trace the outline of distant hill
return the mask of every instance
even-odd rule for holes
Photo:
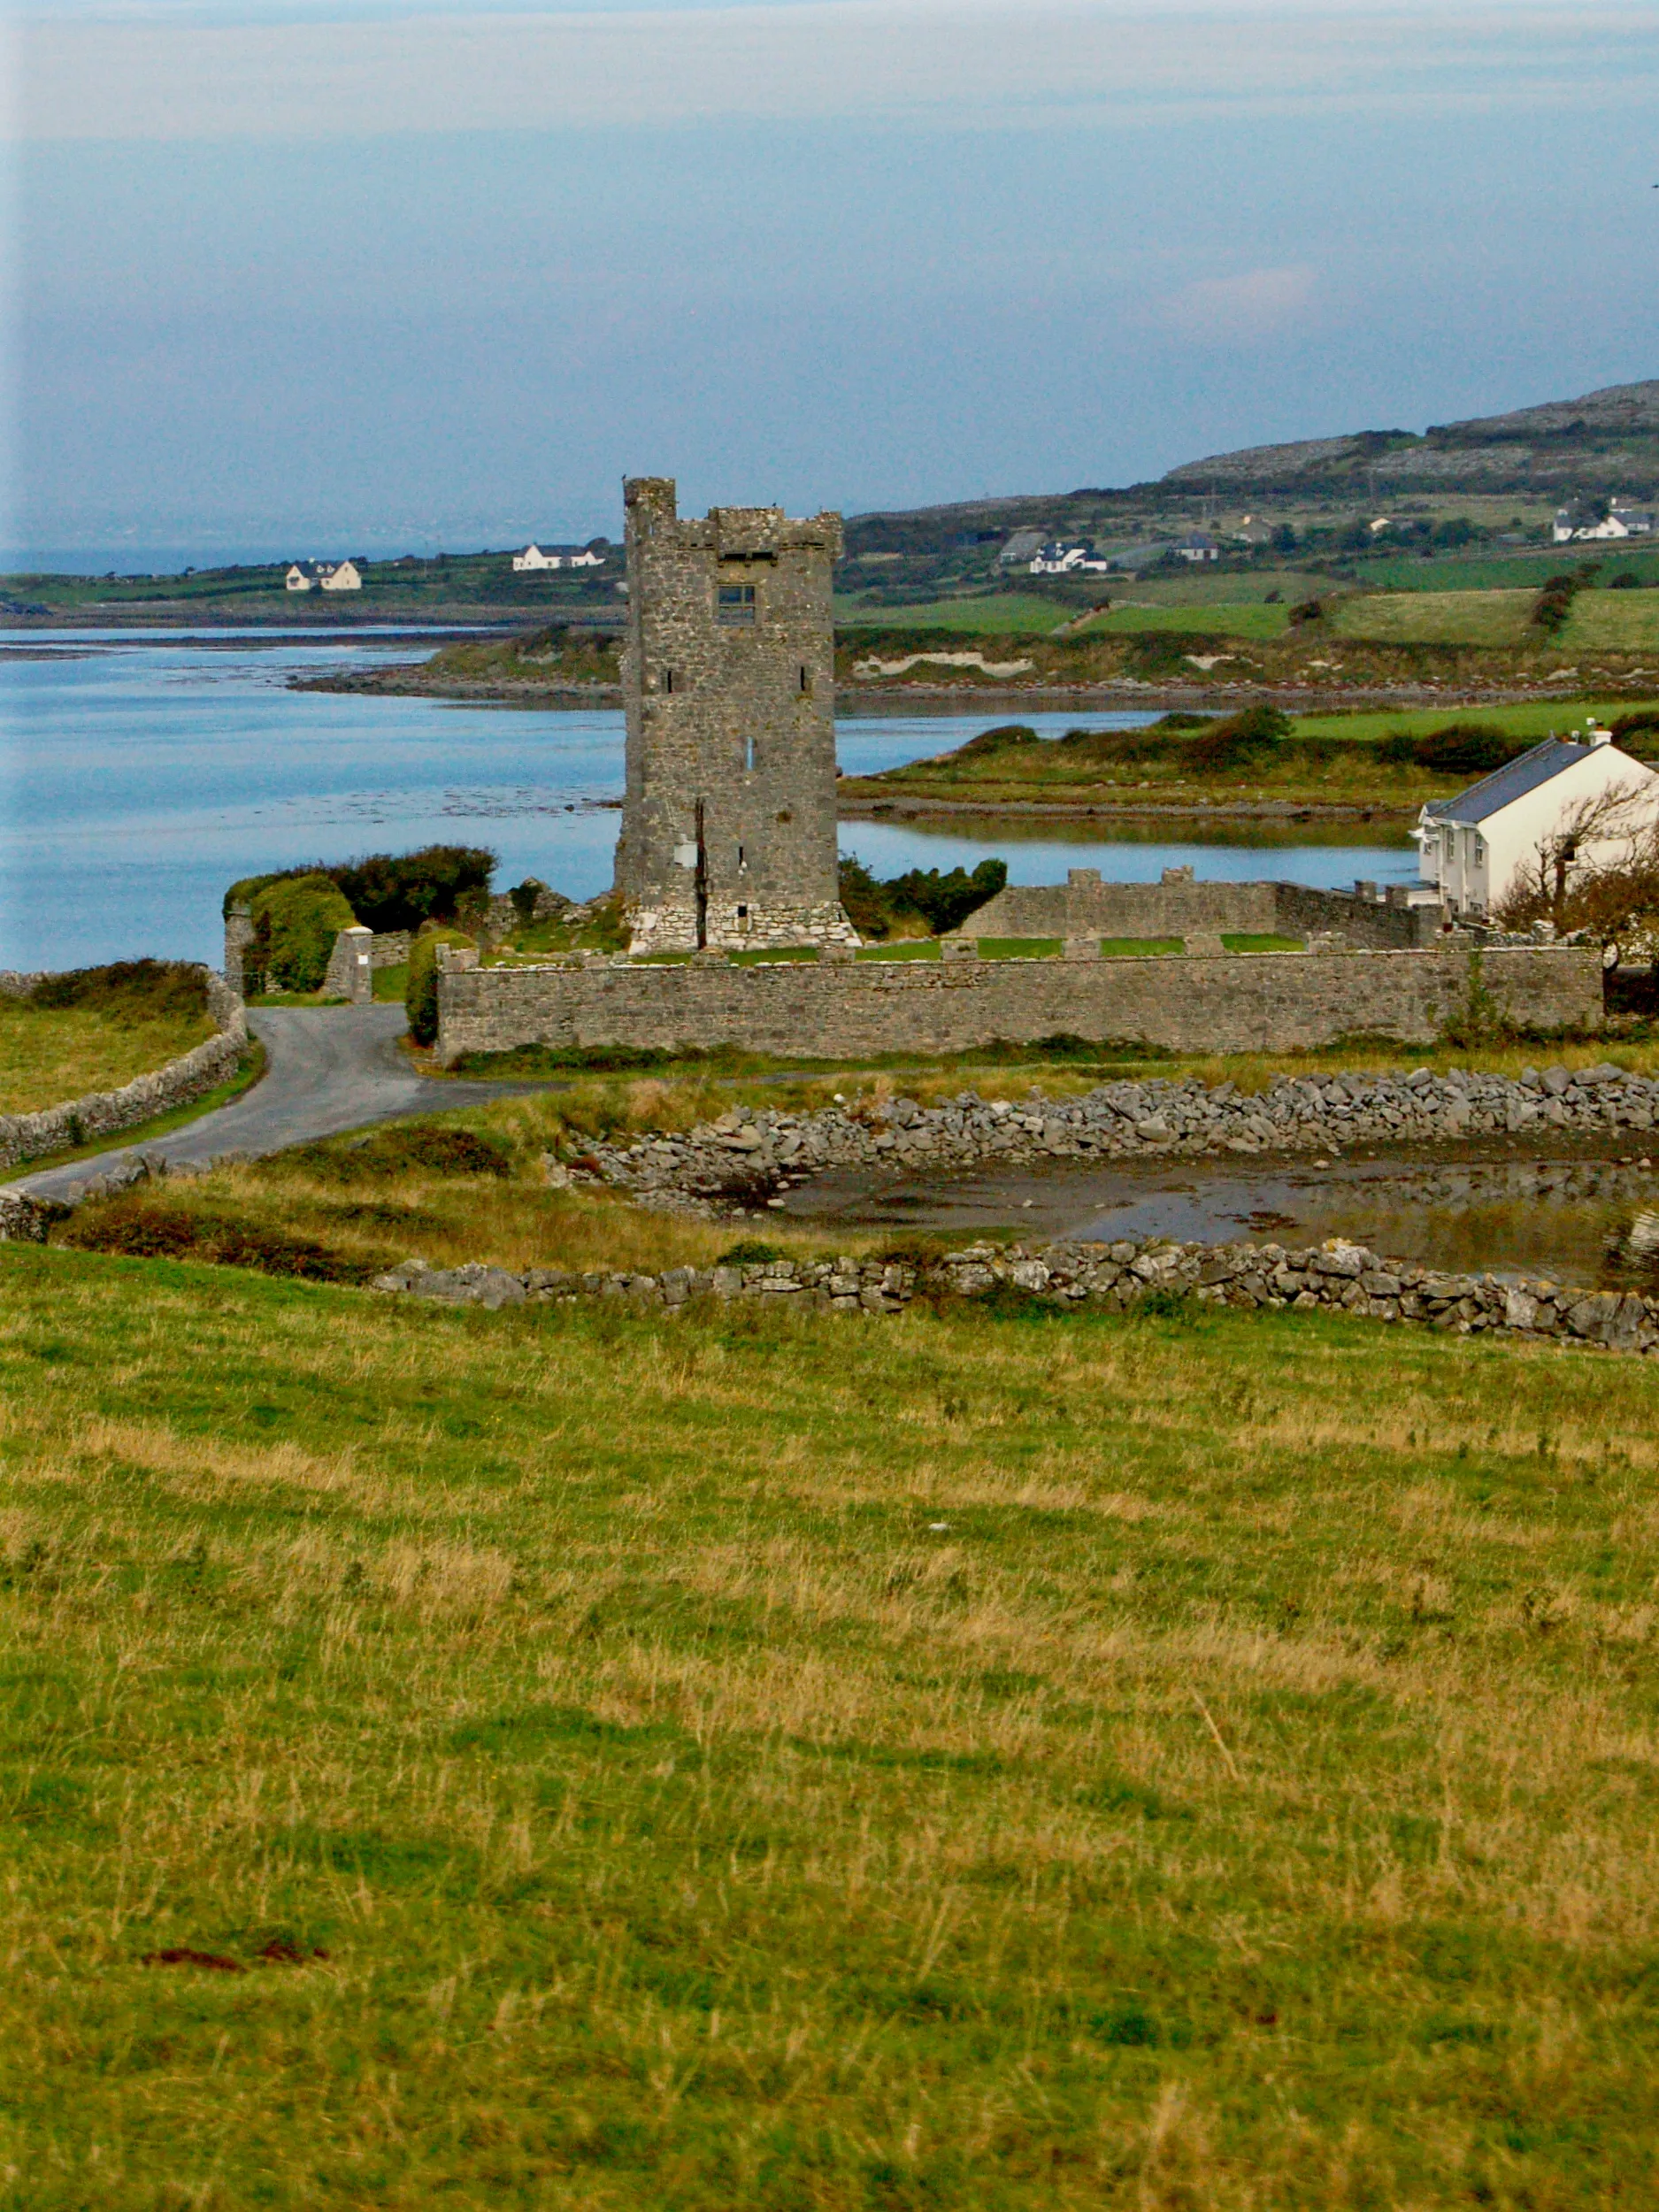
[[[1659,380],[1608,388],[1578,398],[1432,427],[1421,434],[1399,430],[1374,431],[1238,450],[1184,464],[1160,480],[1166,486],[1301,493],[1351,483],[1362,487],[1373,474],[1400,487],[1486,494],[1496,491],[1605,489],[1647,495],[1659,484]]]
[[[962,551],[1027,526],[1083,535],[1132,524],[1134,516],[1176,518],[1214,493],[1224,499],[1257,501],[1271,496],[1309,503],[1349,495],[1361,502],[1382,494],[1486,496],[1513,492],[1555,500],[1578,494],[1624,493],[1636,498],[1659,498],[1659,379],[1609,388],[1581,397],[1432,427],[1422,434],[1403,430],[1370,430],[1233,451],[1185,463],[1152,482],[1044,495],[1022,495],[855,517],[847,525],[849,557],[916,555],[926,549]]]

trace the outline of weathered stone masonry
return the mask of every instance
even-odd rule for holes
[[[624,668],[627,775],[615,879],[631,923],[634,952],[729,946],[858,941],[839,902],[833,712],[833,565],[842,543],[839,515],[791,520],[777,509],[714,509],[705,519],[678,518],[672,480],[632,479],[625,486],[629,598]]]
[[[930,1269],[883,1258],[757,1262],[643,1274],[579,1274],[541,1267],[519,1273],[480,1263],[441,1271],[412,1260],[375,1280],[374,1290],[488,1309],[601,1297],[672,1314],[700,1300],[754,1300],[824,1312],[880,1315],[900,1312],[919,1297],[976,1298],[998,1290],[1021,1292],[1062,1307],[1094,1306],[1124,1312],[1157,1292],[1233,1308],[1323,1310],[1386,1323],[1413,1323],[1462,1336],[1486,1333],[1650,1356],[1659,1353],[1659,1301],[1633,1293],[1591,1292],[1548,1281],[1506,1282],[1391,1262],[1340,1239],[1312,1249],[1242,1244],[1217,1248],[1127,1239],[1109,1246],[1071,1242],[1034,1248],[975,1246],[946,1255]]]
[[[905,1050],[941,1054],[1064,1033],[1092,1040],[1135,1041],[1181,1052],[1319,1048],[1345,1035],[1376,1034],[1410,1043],[1432,1042],[1468,997],[1475,972],[1467,949],[1432,951],[1203,957],[783,963],[740,967],[724,962],[478,970],[440,976],[438,1055],[447,1065],[463,1055],[537,1043],[557,1048],[709,1048],[727,1043],[783,1056],[830,1056]],[[1479,966],[1480,987],[1513,1023],[1546,1030],[1600,1026],[1602,970],[1593,949],[1488,950]]]

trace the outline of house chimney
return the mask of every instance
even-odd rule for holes
[[[1593,748],[1597,748],[1609,744],[1612,741],[1612,733],[1609,729],[1591,724],[1586,732],[1587,743]]]

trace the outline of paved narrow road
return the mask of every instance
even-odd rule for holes
[[[250,1011],[249,1027],[265,1047],[268,1071],[257,1086],[239,1098],[165,1136],[77,1162],[44,1169],[4,1187],[34,1195],[62,1199],[71,1189],[141,1154],[174,1164],[205,1164],[229,1155],[261,1157],[304,1141],[376,1123],[567,1086],[560,1083],[474,1082],[424,1078],[411,1067],[397,1043],[407,1025],[403,1007],[390,1003],[325,1009],[265,1008]]]

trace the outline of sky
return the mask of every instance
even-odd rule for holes
[[[8,16],[0,130],[0,563],[138,569],[225,558],[450,549],[619,533],[624,473],[677,475],[684,512],[719,502],[864,510],[1141,480],[1210,451],[1360,428],[1418,427],[1659,374],[1655,309],[1659,210],[1659,0],[749,0],[748,4],[606,0],[37,0]]]

